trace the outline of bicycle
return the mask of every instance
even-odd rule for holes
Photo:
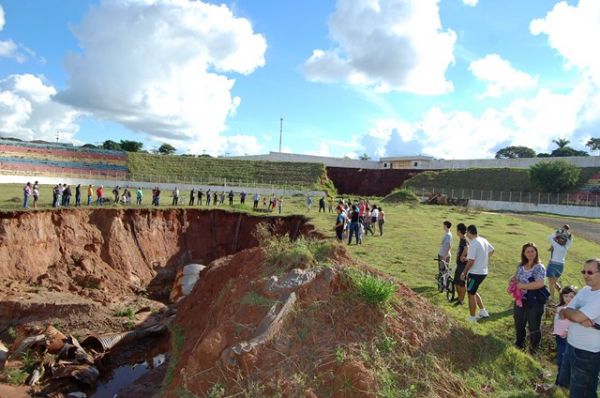
[[[452,274],[452,268],[449,263],[441,259],[433,259],[438,263],[438,267],[439,271],[437,275],[436,280],[438,292],[442,293],[445,292],[447,300],[450,302],[454,301],[456,291],[454,282]]]

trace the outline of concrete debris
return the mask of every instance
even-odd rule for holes
[[[45,334],[36,335],[23,338],[17,346],[17,348],[11,352],[11,357],[15,358],[20,357],[21,354],[26,351],[32,347],[41,343],[45,344],[46,338]]]
[[[44,376],[45,370],[44,366],[40,363],[32,372],[27,381],[27,384],[30,386],[36,385],[42,378]]]
[[[6,346],[0,341],[0,370],[4,369],[4,367],[5,363],[8,358],[8,350]]]
[[[88,397],[86,393],[77,391],[79,392],[72,392],[67,395],[66,398],[86,398]]]
[[[175,302],[184,297],[190,294],[195,285],[199,279],[201,273],[206,267],[205,265],[197,264],[189,264],[184,266],[182,271],[179,271],[176,276],[175,280],[170,296],[170,301]]]
[[[100,373],[96,367],[91,365],[74,365],[70,366],[63,366],[53,369],[51,379],[73,378],[89,386],[95,386]]]
[[[301,286],[311,282],[318,274],[315,270],[305,270],[296,268],[289,271],[284,277],[280,278],[272,275],[266,287],[267,293],[285,293],[294,290]]]
[[[52,325],[48,325],[43,333],[45,337],[45,342],[47,350],[50,354],[56,354],[62,349],[65,344],[67,337],[62,333],[54,327]]]
[[[288,296],[284,304],[278,303],[274,304],[259,325],[257,329],[257,335],[248,341],[244,341],[224,350],[221,355],[221,361],[226,365],[231,365],[235,364],[236,360],[235,356],[247,353],[268,342],[280,329],[286,317],[292,309],[297,299],[296,293],[292,292]]]

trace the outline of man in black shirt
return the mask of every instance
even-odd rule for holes
[[[456,259],[456,269],[454,277],[454,282],[458,295],[456,303],[454,304],[455,306],[462,305],[464,301],[466,290],[465,281],[461,279],[461,275],[464,271],[467,261],[468,242],[465,236],[466,232],[466,225],[463,223],[459,223],[457,226],[457,234],[460,239]]]

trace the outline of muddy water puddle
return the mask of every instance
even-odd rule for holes
[[[160,366],[164,364],[166,359],[166,354],[160,354],[152,357],[152,364],[147,361],[130,365],[125,365],[114,369],[111,377],[107,380],[98,384],[96,391],[89,398],[112,398],[119,397],[118,393],[124,388],[131,385],[137,380],[152,369]]]

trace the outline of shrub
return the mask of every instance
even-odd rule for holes
[[[396,291],[396,286],[392,281],[383,279],[374,275],[366,273],[357,273],[352,276],[352,280],[359,295],[370,305],[385,306],[389,304]]]
[[[580,172],[579,168],[565,161],[559,160],[558,161],[546,162],[542,162],[531,166],[529,170],[529,177],[532,184],[544,191],[558,193],[573,187],[576,186],[579,179]]]
[[[114,312],[114,316],[119,317],[126,317],[130,319],[128,320],[133,320],[135,317],[135,312],[134,308],[130,307],[126,307],[126,308],[119,309]]]

